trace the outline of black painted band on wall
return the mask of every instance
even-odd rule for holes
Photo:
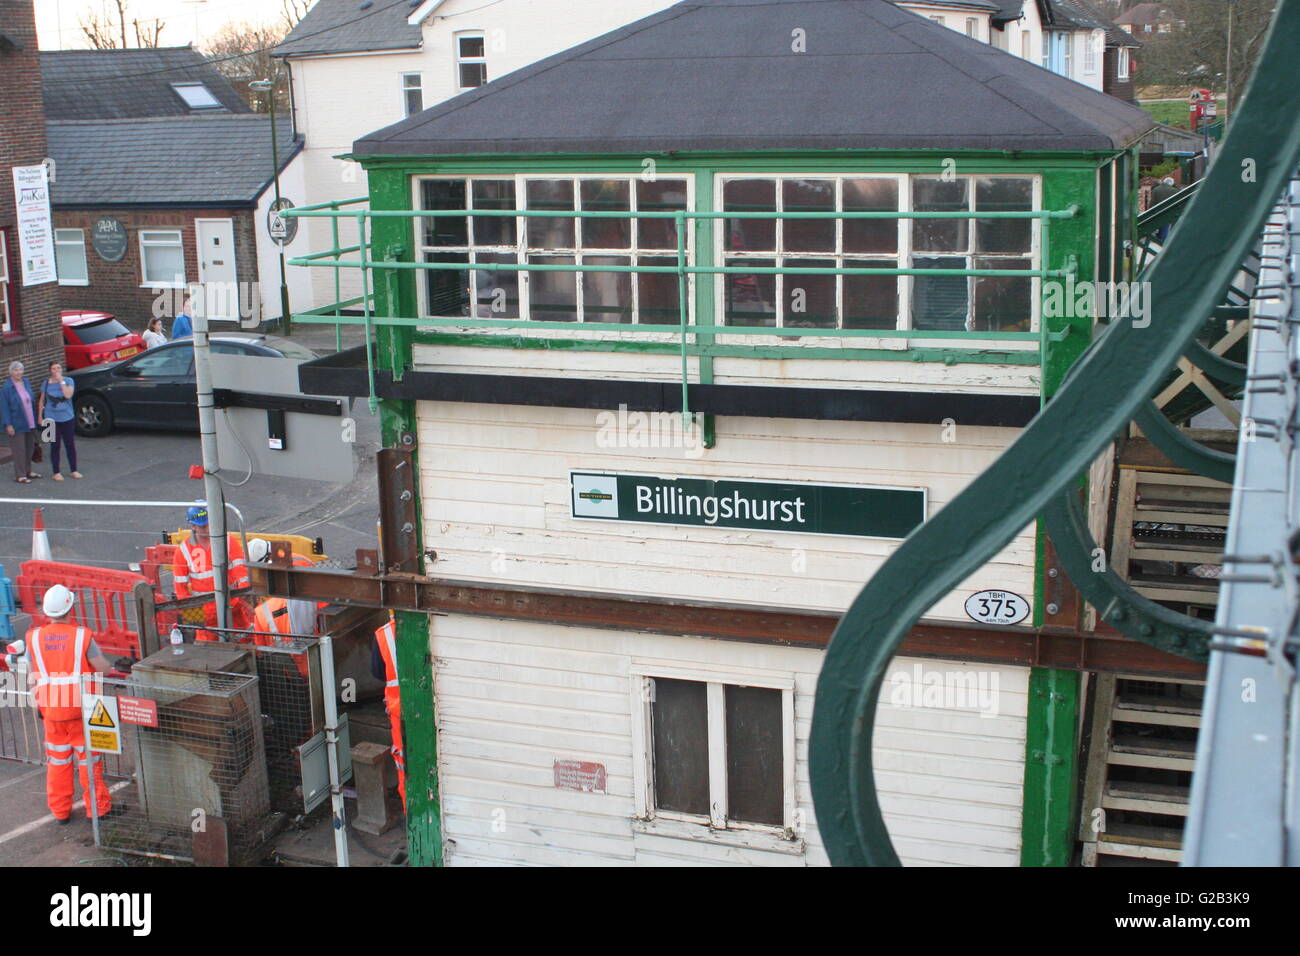
[[[946,418],[967,426],[1023,427],[1039,412],[1039,396],[1029,395],[742,385],[690,384],[687,397],[693,412],[745,417],[942,424]],[[681,410],[681,383],[533,376],[407,371],[397,383],[388,371],[375,370],[376,392],[380,398],[610,410],[623,405],[635,412],[676,412]],[[304,394],[361,397],[370,394],[364,347],[358,347],[299,366],[300,389]]]

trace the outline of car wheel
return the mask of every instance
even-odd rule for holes
[[[101,397],[94,394],[78,397],[76,403],[76,433],[84,437],[103,437],[113,432],[113,417],[110,405]]]

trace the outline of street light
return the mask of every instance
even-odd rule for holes
[[[275,195],[275,208],[278,214],[282,209],[282,199],[280,187],[278,151],[278,138],[276,126],[275,95],[274,91],[275,83],[272,79],[250,81],[249,86],[251,90],[268,93],[272,146],[272,159]],[[279,256],[281,312],[281,334],[288,336],[291,331],[290,307],[286,276],[285,243],[282,239],[272,237],[279,247]]]

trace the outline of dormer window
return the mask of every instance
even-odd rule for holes
[[[192,110],[209,110],[222,108],[222,104],[208,88],[202,82],[183,82],[181,83],[172,83],[171,87]]]

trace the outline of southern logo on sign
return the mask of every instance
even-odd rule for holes
[[[806,484],[732,479],[671,478],[626,474],[571,472],[571,513],[573,518],[613,520],[673,525],[731,528],[902,539],[924,520],[926,513],[926,490],[919,488]]]
[[[1022,597],[1012,592],[999,590],[983,590],[972,595],[965,601],[965,610],[969,617],[979,623],[997,625],[1015,625],[1026,619],[1030,612],[1029,603]]]

